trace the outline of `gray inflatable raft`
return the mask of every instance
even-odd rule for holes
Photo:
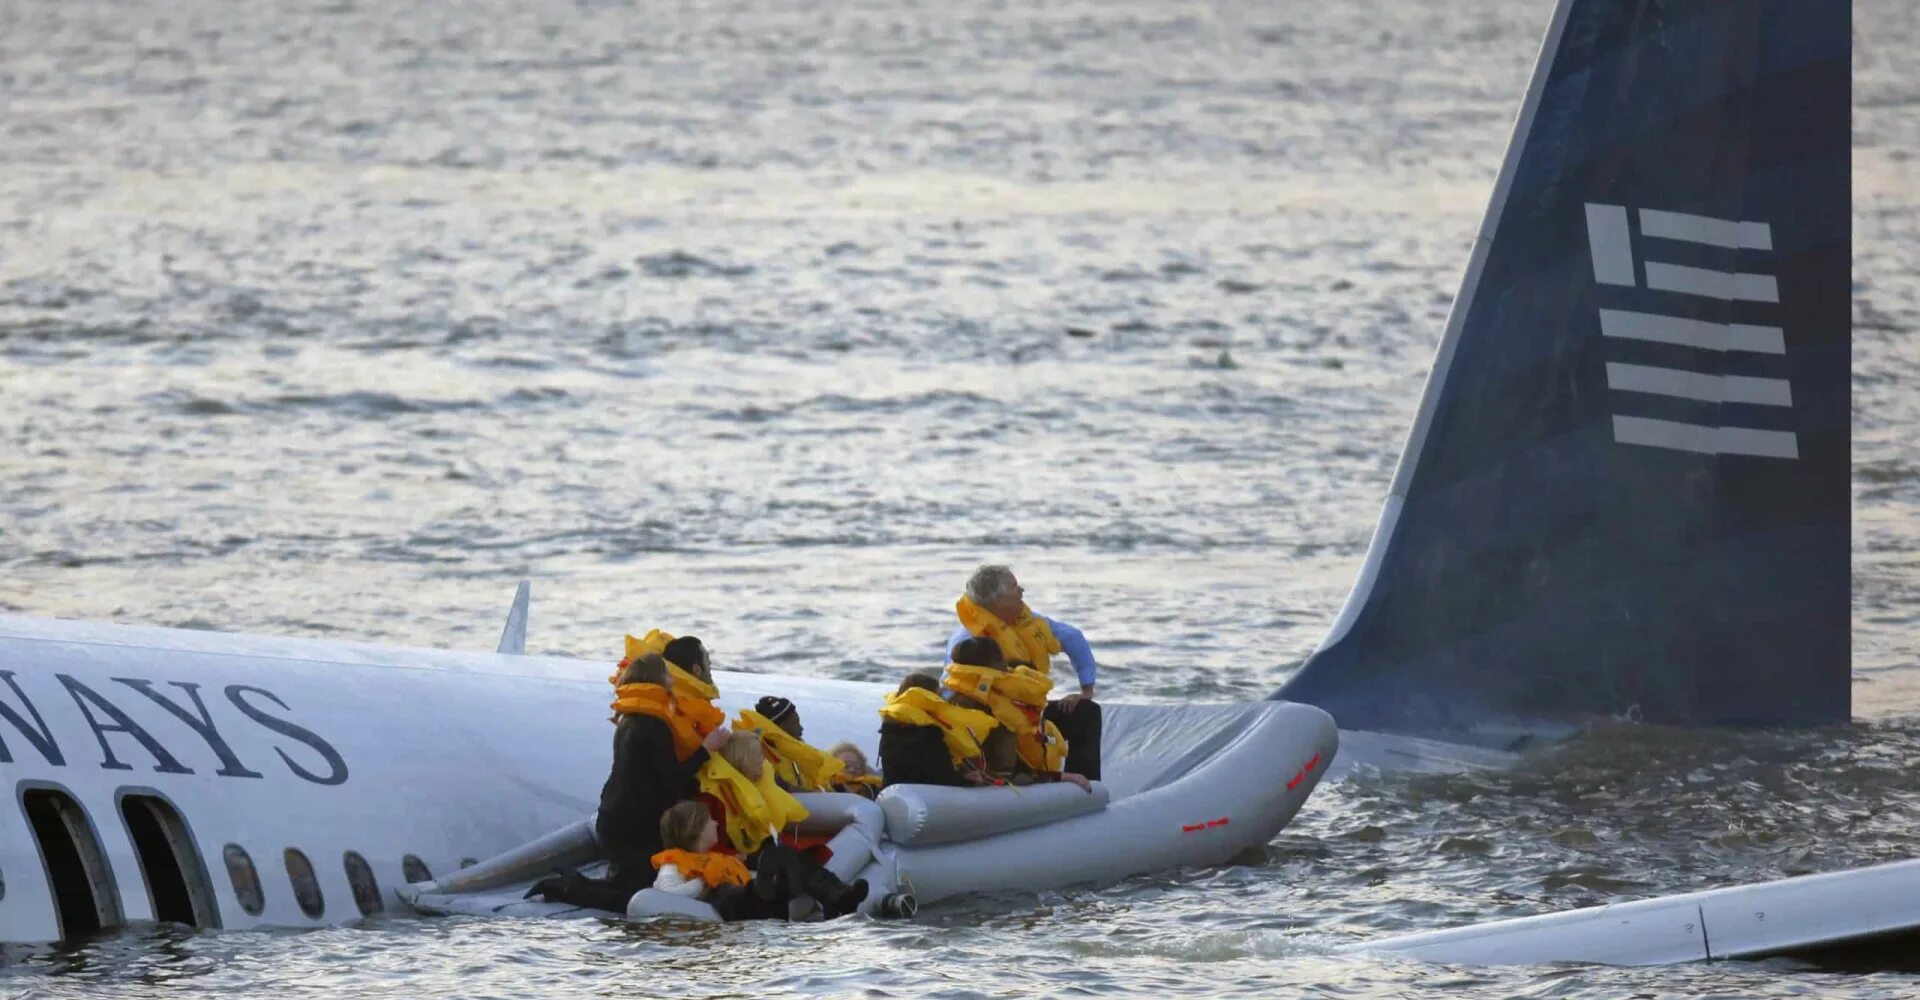
[[[1105,706],[1104,778],[1090,793],[1068,784],[976,789],[893,785],[875,803],[850,794],[801,795],[812,815],[801,832],[832,835],[830,868],[843,878],[864,878],[870,883],[869,911],[888,893],[909,892],[923,905],[964,893],[1054,888],[1079,883],[1110,883],[1131,876],[1186,866],[1218,865],[1270,841],[1295,815],[1334,759],[1338,736],[1332,717],[1312,706],[1273,701],[1229,706]],[[424,913],[529,917],[606,916],[604,912],[520,898],[529,884],[554,870],[590,864],[600,857],[589,818],[439,880],[409,885],[396,891],[403,901]],[[648,889],[634,895],[627,918],[717,919],[707,904]]]

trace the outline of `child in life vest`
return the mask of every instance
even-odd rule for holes
[[[751,733],[736,732],[702,773],[699,805],[705,808],[717,831],[709,851],[741,857],[757,879],[766,877],[774,891],[811,897],[820,903],[830,918],[855,911],[868,894],[868,884],[859,878],[850,884],[781,839],[792,824],[807,817],[806,809],[776,785],[766,767],[760,740]]]
[[[763,850],[758,870],[751,871],[737,857],[715,851],[720,837],[719,828],[701,802],[686,801],[669,810],[661,819],[661,841],[669,846],[651,859],[658,870],[653,889],[710,903],[725,921],[787,918],[793,898],[806,894],[822,904],[828,920],[854,912],[865,897],[865,882],[857,882],[857,891],[826,874],[830,883],[801,868],[792,852],[771,857]]]

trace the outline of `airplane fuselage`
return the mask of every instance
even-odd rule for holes
[[[510,847],[593,811],[610,756],[608,663],[0,617],[0,770],[8,796],[0,815],[0,942],[53,940],[129,923],[166,919],[210,927],[309,927],[351,921],[394,905],[393,888]],[[730,711],[771,692],[803,704],[810,732],[873,747],[881,685],[722,673],[718,678]]]

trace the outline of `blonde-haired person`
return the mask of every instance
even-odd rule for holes
[[[740,857],[756,874],[754,881],[767,880],[769,895],[808,896],[820,903],[829,919],[854,912],[869,894],[866,880],[856,880],[850,884],[780,840],[780,835],[807,815],[806,810],[771,778],[759,738],[748,732],[735,732],[701,771],[699,800],[714,825],[714,841],[706,850]]]
[[[843,766],[842,772],[833,779],[835,790],[859,794],[870,799],[876,798],[883,785],[883,777],[872,768],[864,752],[859,746],[850,741],[841,741],[828,748],[828,754],[840,760]]]

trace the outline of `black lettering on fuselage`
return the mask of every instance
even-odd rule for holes
[[[0,715],[13,725],[27,741],[34,745],[51,766],[65,766],[64,758],[49,728],[31,700],[27,698],[13,677],[14,671],[0,669],[0,678],[19,699],[32,719],[38,731],[29,728],[25,719],[5,702],[0,702]],[[13,759],[7,750],[4,741],[0,741],[0,763],[13,763]]]
[[[165,709],[197,733],[220,759],[223,765],[215,774],[222,776],[250,778],[263,778],[262,773],[247,768],[238,758],[218,731],[198,692],[199,683],[173,681],[167,683],[184,691],[191,700],[195,715],[154,689],[152,681],[135,678],[114,678],[115,681],[138,691]]]
[[[126,733],[136,739],[156,761],[155,772],[172,774],[193,774],[192,770],[183,766],[167,750],[132,719],[100,694],[68,675],[56,673],[57,678],[67,690],[96,736],[103,755],[102,768],[113,770],[131,770],[131,766],[117,759],[107,739],[107,734],[114,732]],[[90,706],[89,702],[113,720],[111,725],[103,724]]]
[[[282,749],[276,746],[275,750],[293,773],[306,780],[320,785],[336,785],[344,783],[348,776],[347,764],[337,751],[321,737],[296,724],[267,714],[248,702],[242,694],[255,694],[270,700],[284,710],[290,711],[290,707],[270,691],[246,685],[229,685],[223,691],[233,705],[255,722],[275,732],[305,744],[321,755],[330,769],[329,774],[320,776],[302,767]]]

